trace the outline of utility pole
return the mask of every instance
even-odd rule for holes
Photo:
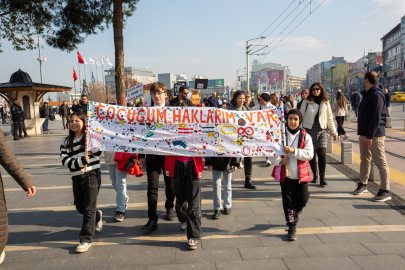
[[[249,45],[249,41],[254,40],[260,39],[264,39],[267,37],[261,36],[263,37],[251,39],[247,41],[246,42],[246,47],[247,65],[247,93],[251,94],[250,93],[250,88],[249,71],[249,55],[264,55],[262,54],[254,54],[257,52],[269,46],[267,45]],[[249,50],[251,46],[264,46],[263,48],[256,51],[252,53],[251,54],[251,50]],[[267,54],[269,53],[265,53],[263,54]]]
[[[41,51],[40,40],[38,36],[38,42],[39,56],[38,58],[34,57],[33,58],[34,60],[38,60],[40,64],[40,72],[41,84],[43,84],[43,77],[42,66],[42,62],[46,62],[46,58],[43,58],[41,55]],[[49,97],[49,94],[48,95]]]
[[[333,69],[337,68],[334,66],[332,67],[331,68],[331,92],[333,92]]]

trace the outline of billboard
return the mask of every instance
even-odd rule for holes
[[[213,86],[220,87],[224,87],[224,79],[216,79],[212,80],[208,80],[208,87],[215,87]],[[189,81],[189,87],[191,88],[193,88],[198,89],[195,86],[195,81]]]
[[[335,61],[323,62],[323,72],[325,73],[327,69],[333,66],[335,66],[340,63],[346,63],[345,59],[344,61]]]
[[[264,70],[266,71],[262,71],[252,72],[251,79],[252,77],[252,83],[253,87],[258,88],[260,83],[263,86],[268,86],[275,85],[280,82],[284,80],[284,71],[282,70]]]

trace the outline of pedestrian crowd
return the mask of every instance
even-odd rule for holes
[[[147,187],[148,222],[140,229],[145,232],[158,231],[158,218],[157,209],[158,201],[159,177],[164,174],[166,220],[173,221],[177,218],[180,224],[180,230],[186,231],[188,249],[196,250],[202,233],[201,210],[201,190],[200,179],[205,167],[212,174],[213,188],[213,205],[212,220],[232,213],[232,173],[243,168],[245,177],[244,188],[249,189],[257,189],[252,180],[253,169],[251,157],[191,157],[152,155],[93,151],[85,152],[87,101],[87,96],[83,95],[80,102],[75,101],[70,109],[65,102],[58,109],[64,129],[68,129],[68,136],[63,139],[60,148],[60,155],[63,166],[67,167],[71,173],[74,203],[78,212],[83,215],[82,227],[79,234],[80,243],[75,250],[79,253],[86,252],[92,245],[92,238],[95,232],[102,233],[103,225],[102,211],[97,208],[97,198],[101,184],[100,157],[103,156],[109,172],[110,179],[116,193],[116,212],[113,218],[114,222],[123,222],[128,205],[127,182],[128,175],[143,176],[142,168],[146,167]],[[301,92],[302,101],[298,102],[294,100],[292,95],[283,97],[275,93],[259,93],[253,101],[249,94],[237,90],[228,104],[224,104],[229,110],[242,111],[273,109],[283,105],[285,111],[286,139],[283,156],[266,157],[266,164],[273,164],[272,176],[280,182],[282,202],[286,223],[288,227],[287,240],[293,241],[297,239],[296,230],[300,216],[310,197],[308,189],[309,183],[319,183],[321,187],[328,185],[326,177],[326,151],[329,135],[336,141],[339,137],[345,140],[348,136],[343,127],[344,118],[348,115],[348,103],[342,92],[338,91],[332,105],[322,83],[317,82]],[[356,90],[350,99],[357,118],[360,149],[360,180],[353,194],[360,195],[367,191],[371,160],[375,162],[381,177],[381,188],[372,201],[380,202],[390,200],[389,171],[385,156],[385,123],[388,111],[383,87],[378,82],[378,73],[368,72],[364,75],[362,96]],[[4,135],[0,132],[0,147],[6,154],[0,156],[0,162],[30,196],[35,195],[35,187],[5,143]],[[167,103],[167,88],[162,82],[151,84],[150,91],[154,107],[176,106],[187,107],[195,105],[188,99],[189,91],[187,86],[180,87],[178,96]],[[20,103],[16,98],[10,108],[14,129],[14,136],[19,138],[24,130],[23,120],[24,116]],[[202,103],[208,107],[220,107],[219,100],[214,92],[209,99],[203,99]],[[41,109],[41,115],[47,119],[50,112],[46,103]],[[0,231],[0,235],[7,235],[7,231]],[[142,104],[142,100],[138,100],[134,105]],[[0,209],[5,200],[0,200]],[[4,260],[4,241],[2,255]]]

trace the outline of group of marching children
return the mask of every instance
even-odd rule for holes
[[[314,147],[318,149],[322,147],[323,133],[326,112],[321,109],[323,100],[315,97],[308,105],[304,102],[301,107],[301,111],[296,109],[290,109],[287,114],[286,144],[284,148],[284,156],[269,157],[270,162],[274,165],[273,174],[274,178],[280,181],[283,206],[288,229],[287,239],[292,241],[296,239],[296,227],[299,217],[309,198],[308,184],[311,180],[311,167],[309,163],[313,158],[315,152],[319,157],[322,151],[315,151]],[[139,155],[139,164],[147,167],[148,195],[148,211],[149,221],[141,230],[150,232],[158,229],[156,209],[157,205],[157,195],[159,184],[159,175],[165,172],[167,220],[174,220],[173,201],[176,196],[175,210],[182,230],[187,230],[188,248],[192,250],[197,249],[198,241],[201,237],[201,189],[200,182],[201,174],[204,169],[204,160],[200,157],[194,157]],[[101,210],[97,210],[97,198],[101,183],[100,163],[99,156],[103,153],[99,151],[85,153],[86,127],[86,115],[82,113],[74,113],[70,118],[69,134],[62,142],[60,149],[62,164],[70,170],[72,176],[74,203],[78,212],[83,215],[82,227],[79,236],[80,242],[75,251],[81,253],[86,251],[91,247],[93,232],[101,232],[103,227]],[[238,157],[205,157],[205,165],[213,178],[213,201],[214,211],[212,219],[220,218],[222,209],[225,215],[231,214],[232,200],[232,173],[240,167],[241,161]],[[133,156],[122,156],[118,158],[116,154],[111,152],[105,152],[105,161],[109,171],[111,180],[117,194],[116,199],[117,209],[113,220],[117,222],[123,221],[128,202],[128,196],[126,192],[126,183],[127,171],[138,166],[138,159],[132,160],[131,166],[127,166]],[[153,83],[150,89],[153,102],[155,107],[164,107],[167,94],[167,88],[162,82]],[[246,95],[241,91],[237,91],[233,96],[231,110],[249,110],[244,104]],[[251,181],[252,165],[251,158],[245,158],[245,188],[255,189]],[[188,91],[188,86],[181,86],[180,94],[174,106],[191,106],[185,101]],[[271,101],[274,106],[278,105],[277,97],[264,96],[263,103]],[[299,128],[303,125],[308,129],[309,125],[317,125],[315,131]],[[324,181],[324,168],[320,166],[321,181]],[[314,139],[310,133],[322,133]],[[140,176],[143,172],[131,172]],[[222,196],[222,181],[224,191]]]

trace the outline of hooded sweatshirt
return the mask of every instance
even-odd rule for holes
[[[373,139],[375,137],[380,137],[385,136],[386,110],[386,106],[384,93],[384,89],[382,84],[378,83],[369,89],[370,90],[365,90],[361,93],[363,97],[360,104],[358,112],[358,130],[357,134],[361,136],[365,136],[369,139]]]

